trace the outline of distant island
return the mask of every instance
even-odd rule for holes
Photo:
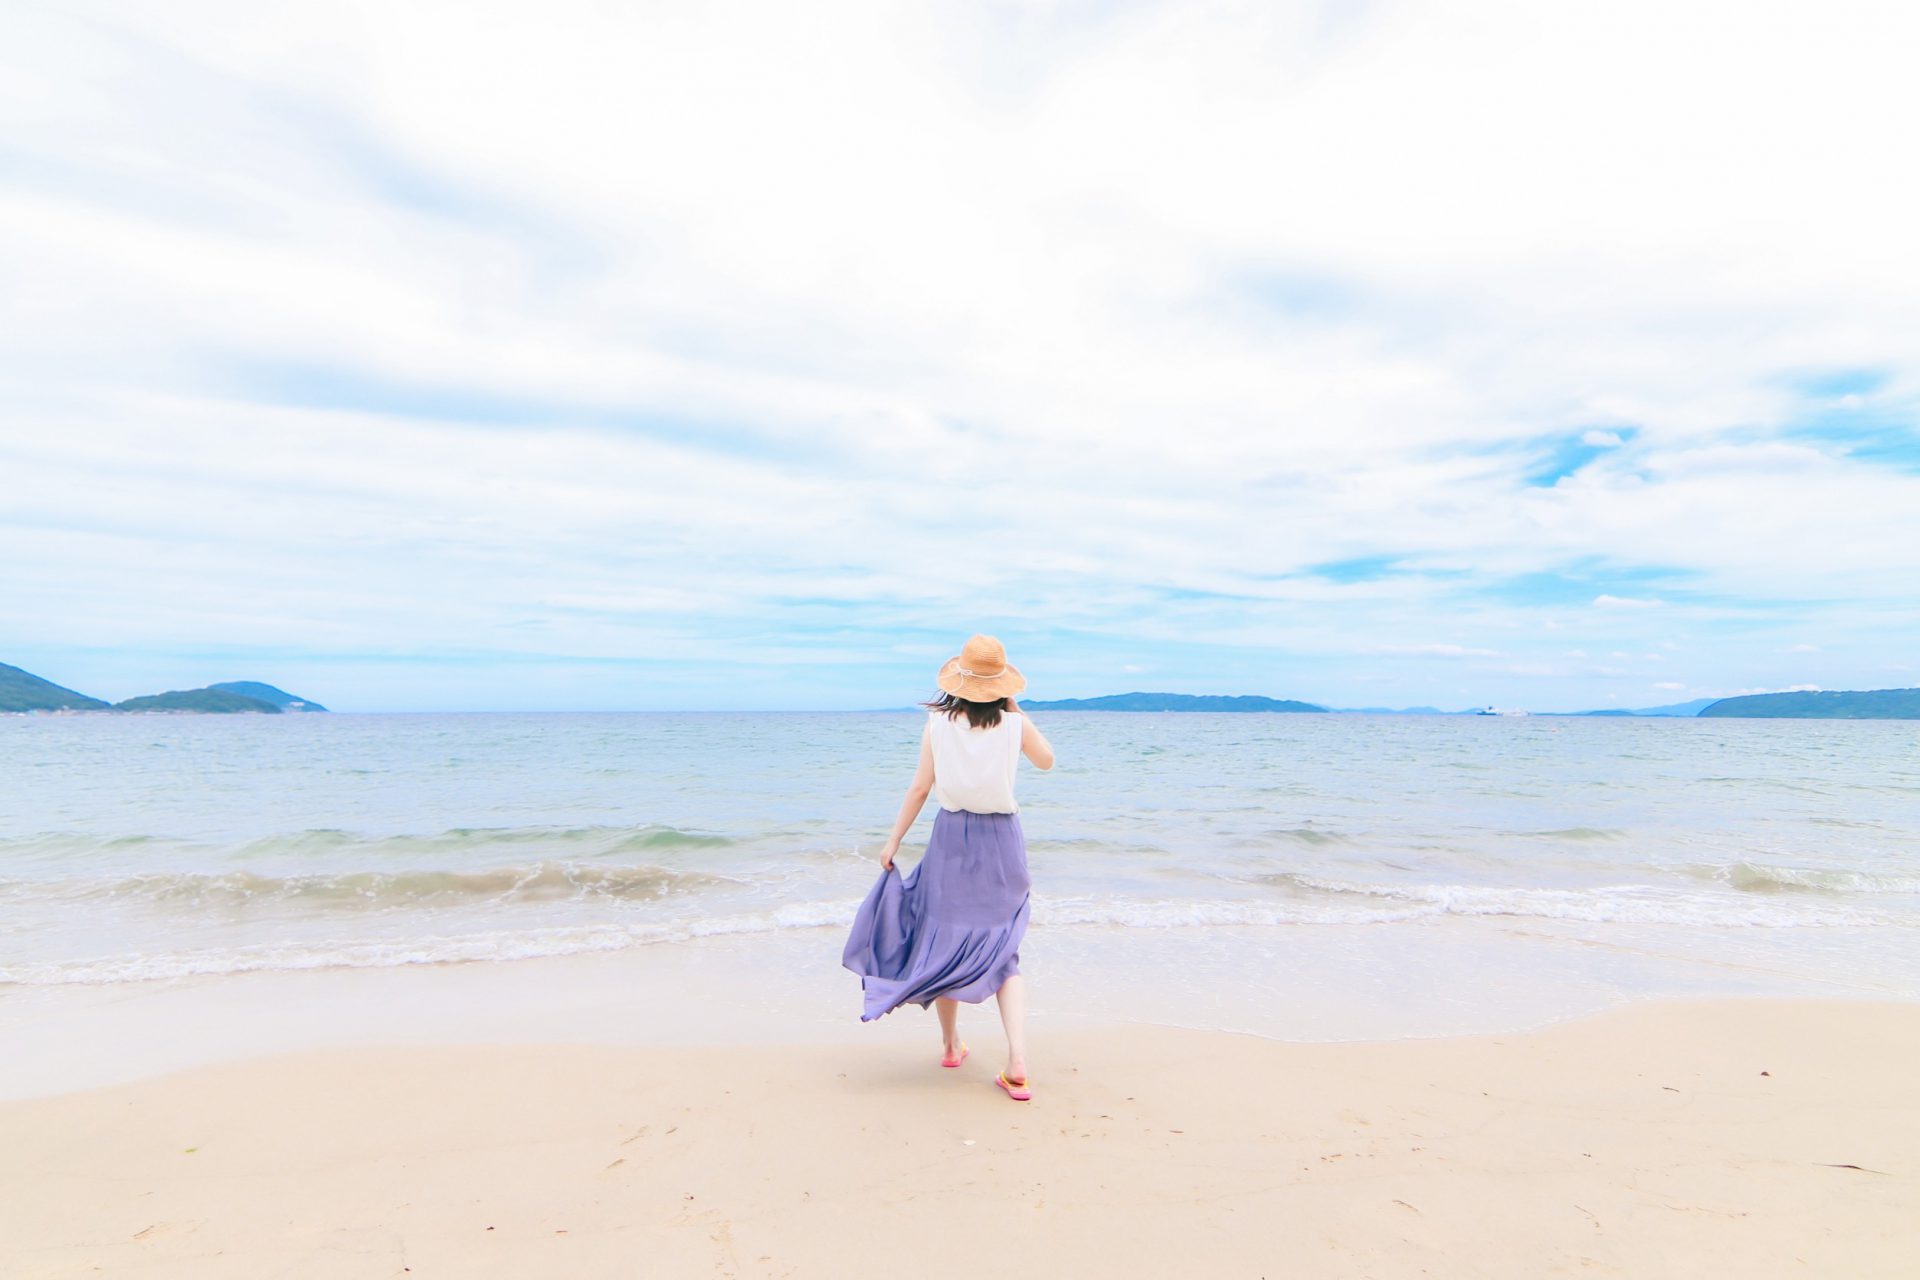
[[[124,712],[168,711],[219,714],[254,713],[259,714],[282,714],[282,707],[263,700],[210,687],[135,697],[113,705],[113,710]]]
[[[327,708],[311,700],[299,698],[272,685],[256,681],[217,682],[207,687],[207,690],[239,695],[270,704],[276,709],[285,712],[325,712]]]
[[[1920,719],[1920,687],[1871,691],[1804,691],[1738,696],[1715,701],[1697,713],[1704,718],[1876,719]]]
[[[1026,702],[1021,705],[1037,710],[1146,712],[1256,712],[1325,713],[1327,708],[1305,702],[1248,695],[1236,696],[1133,692],[1092,698]]]
[[[1609,717],[1694,718],[1920,719],[1920,688],[1858,692],[1834,691],[1750,695],[1720,699],[1704,698],[1653,707],[1545,714],[1564,716]],[[1025,702],[1024,706],[1037,710],[1156,712],[1171,711],[1220,712],[1327,712],[1331,709],[1306,702],[1254,696],[1197,695],[1137,692],[1092,698]],[[1367,708],[1353,709],[1363,713],[1473,715],[1487,712],[1478,708],[1452,714],[1424,707],[1407,709]]]
[[[16,667],[0,663],[0,712],[17,712],[47,710],[109,710],[110,704],[52,683]]]
[[[80,711],[99,712],[176,712],[210,714],[279,714],[289,712],[323,712],[328,709],[312,700],[300,698],[274,686],[256,681],[223,682],[199,689],[175,691],[132,698],[113,704],[67,689],[14,666],[0,663],[0,713]]]
[[[1681,703],[1635,709],[1606,709],[1572,713],[1581,716],[1624,717],[1694,717],[1700,714],[1704,708],[1718,700],[1711,698],[1700,698]]]

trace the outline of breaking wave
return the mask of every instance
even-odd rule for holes
[[[1873,927],[1894,923],[1867,912],[1815,902],[1752,901],[1636,885],[1573,890],[1442,885],[1361,885],[1288,875],[1285,896],[1214,900],[1071,897],[1033,899],[1032,921],[1041,928],[1086,926],[1131,929],[1378,925],[1455,916],[1496,916],[1580,922],[1751,928]],[[607,952],[701,938],[847,926],[854,913],[852,899],[797,901],[766,909],[677,918],[597,922],[571,926],[419,934],[402,939],[319,940],[0,966],[0,985],[138,982],[280,970],[364,968],[505,961]],[[634,868],[633,891],[642,895],[672,890],[657,868]]]
[[[0,898],[30,896],[78,901],[143,901],[159,905],[237,909],[283,903],[352,910],[484,902],[504,903],[582,899],[655,900],[733,881],[728,877],[649,866],[602,865],[543,861],[524,866],[468,871],[425,869],[275,876],[244,871],[151,873],[106,879],[54,881],[0,881]]]
[[[1745,893],[1762,894],[1920,894],[1920,875],[1886,875],[1847,869],[1831,869],[1762,865],[1742,861],[1729,864],[1689,867],[1687,872],[1695,878],[1721,884]]]
[[[612,857],[624,854],[719,848],[735,844],[731,837],[655,824],[644,826],[577,826],[465,827],[424,834],[369,835],[341,829],[322,828],[278,834],[224,847],[201,841],[177,841],[153,834],[106,836],[57,832],[0,839],[0,859],[15,855],[83,861],[91,855],[121,853],[147,846],[207,850],[246,860],[283,856],[298,857],[352,855],[375,861],[430,857],[454,861],[499,849],[530,848],[552,859]]]

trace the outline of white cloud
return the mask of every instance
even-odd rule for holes
[[[1423,644],[1373,646],[1366,651],[1373,654],[1450,658],[1487,658],[1500,656],[1498,651],[1449,643],[1429,643]]]
[[[812,627],[799,652],[869,652],[985,612],[1072,646],[1156,644],[1155,671],[1214,672],[1236,652],[1401,670],[1398,698],[1424,702],[1431,657],[1541,659],[1539,632],[1592,651],[1643,651],[1662,635],[1700,627],[1698,684],[1737,647],[1758,679],[1792,679],[1765,616],[1786,613],[1871,669],[1910,650],[1920,589],[1920,475],[1847,457],[1845,444],[1785,437],[1802,401],[1786,373],[1842,366],[1891,370],[1884,397],[1914,397],[1920,282],[1897,165],[1920,95],[1904,64],[1920,15],[1872,6],[1790,12],[1636,1],[1587,15],[1517,3],[1242,6],[1184,1],[1092,9],[866,5],[612,6],[81,3],[19,14],[0,53],[0,142],[23,176],[0,192],[0,262],[12,305],[0,323],[0,459],[13,500],[0,520],[6,644],[495,651],[608,660],[640,650],[747,667],[789,653],[755,637]],[[1616,449],[1628,423],[1635,442],[1546,488],[1525,483],[1545,439]],[[1513,584],[1563,572],[1595,608],[1534,604]],[[1844,235],[1827,190],[1780,173],[1849,173]],[[1312,566],[1397,557],[1397,570],[1342,583]],[[1673,573],[1609,580],[1595,565]],[[1482,646],[1398,642],[1451,632]]]
[[[1653,689],[1661,691],[1679,691],[1684,690],[1687,686],[1682,682],[1667,681],[1665,682],[1657,682],[1652,685]]]

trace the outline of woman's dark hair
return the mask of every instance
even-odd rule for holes
[[[964,714],[973,728],[991,728],[999,723],[1007,701],[1004,697],[990,701],[982,702],[969,701],[941,691],[935,698],[921,704],[932,711],[942,713],[952,719]]]

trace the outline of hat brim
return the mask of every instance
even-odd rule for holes
[[[957,655],[942,666],[936,678],[936,685],[945,692],[966,701],[987,702],[1015,695],[1026,688],[1026,680],[1016,667],[1008,663],[999,675],[988,678],[964,675],[958,670],[963,659]]]

